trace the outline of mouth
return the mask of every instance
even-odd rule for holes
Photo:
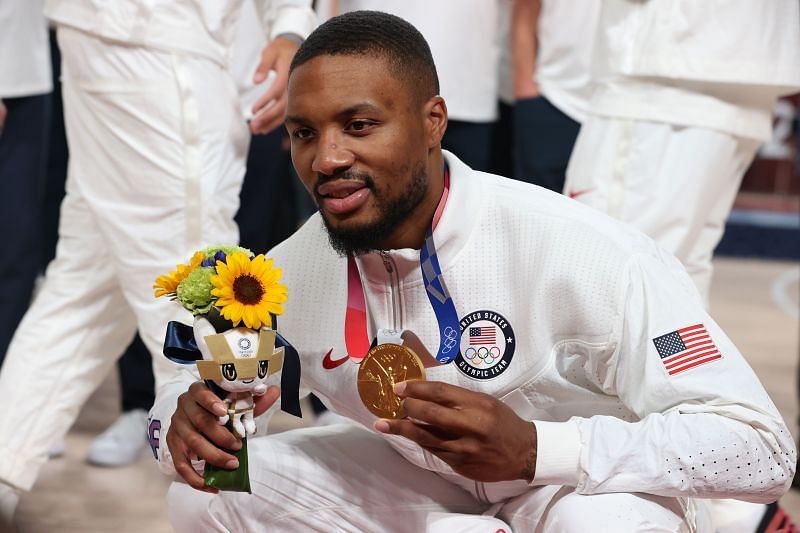
[[[354,212],[364,205],[371,192],[369,187],[363,182],[359,180],[345,179],[339,179],[322,183],[316,189],[317,196],[319,200],[320,208],[333,215],[342,216],[347,215]]]
[[[242,380],[242,383],[245,384],[249,384],[255,381],[254,377],[253,379],[246,380]]]

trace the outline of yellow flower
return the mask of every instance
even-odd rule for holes
[[[176,269],[165,275],[159,276],[156,280],[152,288],[156,289],[155,292],[155,297],[159,297],[165,295],[175,295],[178,285],[193,271],[201,264],[204,259],[203,253],[198,251],[191,257],[189,265],[180,264],[176,266]]]
[[[263,325],[271,325],[271,314],[283,314],[282,303],[287,300],[287,287],[279,282],[282,272],[280,268],[273,268],[273,259],[266,259],[262,254],[251,259],[245,254],[238,251],[227,257],[225,262],[217,261],[216,265],[217,275],[209,278],[214,288],[210,293],[218,298],[215,306],[219,308],[223,317],[229,320],[236,326],[243,321],[247,328],[258,329]]]

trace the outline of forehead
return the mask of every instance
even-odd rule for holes
[[[401,80],[385,58],[365,55],[320,55],[295,68],[290,77],[288,87],[288,104],[287,115],[290,117],[329,112],[336,112],[367,102],[379,108],[389,111],[411,102],[411,88]]]

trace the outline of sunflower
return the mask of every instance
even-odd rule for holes
[[[273,268],[273,260],[260,255],[250,259],[246,253],[236,252],[227,256],[225,263],[219,260],[216,264],[217,275],[210,278],[213,287],[211,294],[217,297],[215,305],[220,311],[223,317],[229,320],[236,326],[243,321],[246,327],[257,330],[263,325],[271,325],[271,314],[277,315],[283,313],[282,303],[287,300],[287,287],[278,282],[282,274],[281,268]]]
[[[202,252],[195,252],[191,259],[189,265],[181,264],[177,265],[176,269],[165,275],[160,276],[155,280],[155,284],[151,287],[155,289],[155,297],[159,297],[165,295],[175,296],[179,284],[200,265],[205,257]]]

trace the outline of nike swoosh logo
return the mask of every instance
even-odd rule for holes
[[[322,365],[325,370],[330,370],[334,369],[346,362],[349,358],[348,354],[341,358],[334,360],[331,357],[333,349],[332,347],[325,355],[322,361]]]
[[[594,189],[583,189],[585,190],[573,191],[568,193],[568,197],[574,199],[580,196],[592,191]]]

